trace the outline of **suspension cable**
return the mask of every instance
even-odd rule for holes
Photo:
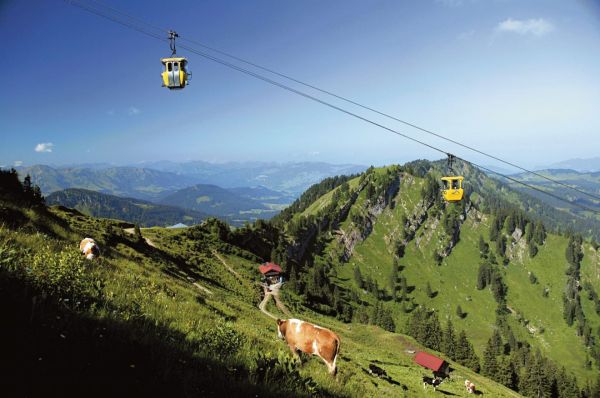
[[[179,44],[181,48],[227,67],[256,78],[265,82],[301,96],[348,115],[407,139],[420,144],[443,154],[447,155],[446,151],[367,118],[311,95],[234,64],[201,51],[189,46]],[[500,176],[536,191],[540,192],[572,206],[576,206],[593,213],[600,214],[600,210],[595,209],[588,207],[576,202],[571,201],[502,173],[497,172],[460,157],[453,155],[455,159],[461,160],[466,163]],[[64,0],[71,4],[97,15],[135,30],[146,35],[162,41],[169,41],[169,40],[132,24],[109,16],[97,9],[90,7],[79,0]],[[595,198],[595,196],[583,191],[582,192]],[[571,188],[570,186],[560,183],[560,184]],[[559,183],[552,179],[548,180]]]

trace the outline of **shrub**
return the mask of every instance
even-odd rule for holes
[[[315,396],[319,394],[319,390],[315,381],[311,378],[303,378],[300,374],[298,367],[300,361],[292,357],[280,350],[276,357],[269,353],[258,353],[253,371],[251,377],[254,383],[261,385],[268,385],[277,386],[283,391],[295,391],[309,394],[311,396]]]
[[[231,322],[219,321],[216,325],[202,334],[200,338],[200,349],[207,353],[220,355],[218,356],[232,357],[237,353],[244,344],[246,340],[246,337],[233,328]]]

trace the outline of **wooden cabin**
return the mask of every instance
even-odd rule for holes
[[[259,271],[262,275],[263,282],[267,284],[267,285],[271,285],[283,282],[283,273],[281,267],[274,263],[268,262],[259,266]]]

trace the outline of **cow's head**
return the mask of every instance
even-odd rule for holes
[[[285,339],[286,330],[287,326],[287,320],[285,320],[277,319],[278,331],[278,338],[283,339]]]

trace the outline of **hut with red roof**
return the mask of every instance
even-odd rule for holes
[[[413,360],[418,364],[433,371],[433,375],[441,377],[446,377],[449,373],[449,364],[444,360],[433,355],[423,352],[418,352]]]
[[[283,278],[282,271],[281,267],[277,264],[269,262],[259,265],[259,271],[263,277],[263,281],[268,285],[270,285],[278,283],[283,282]]]

